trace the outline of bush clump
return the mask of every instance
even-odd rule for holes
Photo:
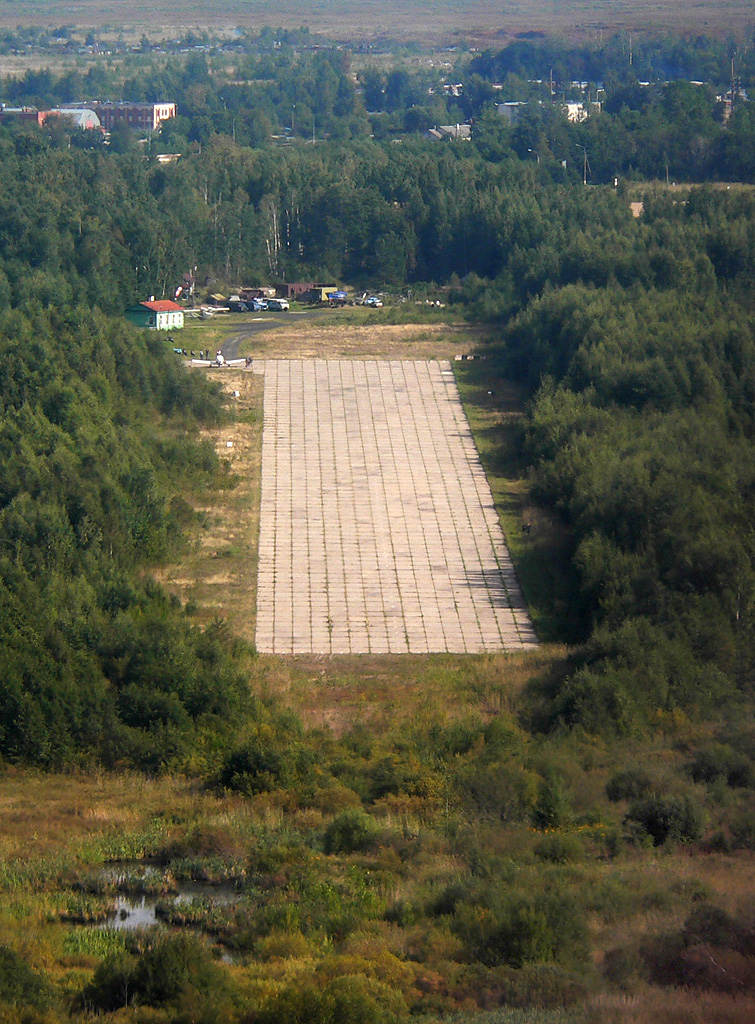
[[[668,841],[686,843],[693,842],[699,839],[703,833],[704,823],[703,811],[689,795],[677,796],[668,796],[652,795],[631,804],[624,821],[640,826],[652,839],[653,845],[659,846]]]
[[[652,779],[646,771],[639,767],[630,767],[614,774],[608,781],[606,785],[606,794],[609,800],[616,802],[623,800],[635,800],[645,797],[652,791],[654,784]]]
[[[467,959],[491,967],[502,965],[520,968],[527,964],[541,964],[555,962],[568,964],[583,962],[587,950],[586,928],[582,914],[574,902],[556,894],[543,894],[536,898],[514,895],[497,899],[489,906],[467,903],[459,907],[454,917],[452,928],[464,944]]]
[[[568,833],[563,834],[555,833],[546,836],[536,844],[534,851],[536,856],[542,860],[552,863],[563,864],[580,859],[584,852],[583,844],[576,835]]]
[[[292,985],[285,989],[255,1018],[259,1024],[401,1024],[409,1018],[408,1009],[402,995],[380,981],[360,975],[345,975],[334,979],[322,988],[310,984],[300,987]]]
[[[694,781],[710,784],[723,779],[731,788],[755,786],[755,766],[750,759],[727,744],[713,744],[698,750],[688,767]]]
[[[7,1003],[16,1006],[24,1006],[42,1010],[48,1007],[51,1001],[50,987],[42,977],[30,967],[18,953],[6,946],[0,946],[0,1003]]]
[[[81,1001],[84,1008],[99,1012],[113,1011],[130,1004],[158,1006],[174,1005],[187,998],[212,996],[213,1002],[222,1001],[225,986],[221,971],[213,962],[208,947],[196,936],[184,933],[162,936],[151,942],[141,952],[136,945],[106,958],[97,969],[91,981],[82,992]]]
[[[324,848],[326,853],[333,854],[360,852],[372,845],[378,831],[378,826],[374,819],[361,808],[356,807],[347,809],[334,817],[327,827],[324,836]]]

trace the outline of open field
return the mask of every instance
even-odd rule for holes
[[[0,25],[37,24],[59,24],[106,27],[122,33],[162,30],[169,36],[179,28],[209,28],[217,32],[237,26],[249,28],[309,26],[311,30],[340,40],[381,39],[417,39],[437,43],[470,42],[495,48],[522,31],[537,31],[587,37],[615,30],[697,32],[722,35],[737,33],[753,23],[752,4],[744,0],[699,1],[693,4],[683,0],[641,0],[637,3],[581,0],[566,0],[557,4],[544,0],[512,0],[504,6],[494,0],[441,0],[430,7],[415,0],[387,5],[377,0],[364,0],[359,4],[338,0],[312,5],[286,0],[272,9],[260,0],[229,0],[219,12],[217,5],[200,0],[189,4],[168,0],[154,5],[141,0],[75,0],[71,3],[43,3],[38,0],[5,0],[0,6]]]

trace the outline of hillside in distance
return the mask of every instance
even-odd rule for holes
[[[454,39],[475,40],[491,45],[527,32],[555,32],[589,38],[605,31],[667,31],[721,35],[738,34],[753,22],[752,4],[745,0],[702,1],[692,5],[683,0],[644,0],[595,3],[590,0],[510,0],[505,5],[493,0],[439,0],[430,6],[415,0],[395,0],[387,4],[377,0],[329,0],[316,6],[297,0],[284,0],[272,8],[262,0],[229,0],[220,8],[209,0],[160,0],[159,4],[140,0],[76,0],[72,3],[21,0],[0,4],[0,26],[61,24],[100,27],[116,25],[139,34],[145,29],[165,26],[166,36],[185,26],[246,27],[280,26],[285,28],[308,26],[311,30],[343,40],[368,38],[413,39],[451,43]]]

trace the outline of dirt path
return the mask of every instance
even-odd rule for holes
[[[458,355],[465,355],[473,351],[479,339],[479,330],[464,324],[429,323],[425,324],[340,324],[331,318],[318,324],[317,313],[291,314],[288,320],[276,321],[273,329],[263,323],[243,325],[223,343],[223,353],[232,358],[249,355],[262,359],[348,358],[356,359],[369,358],[453,359]]]

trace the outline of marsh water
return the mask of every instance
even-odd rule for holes
[[[179,881],[171,880],[170,889],[161,888],[162,873],[156,867],[140,865],[134,872],[134,865],[119,864],[110,866],[98,874],[102,882],[126,890],[114,896],[113,903],[114,911],[106,920],[95,923],[93,927],[103,929],[128,931],[152,927],[161,923],[156,911],[158,904],[171,904],[176,907],[187,906],[197,901],[208,907],[231,906],[241,901],[242,894],[233,882]],[[145,892],[129,892],[132,888],[148,890]]]

